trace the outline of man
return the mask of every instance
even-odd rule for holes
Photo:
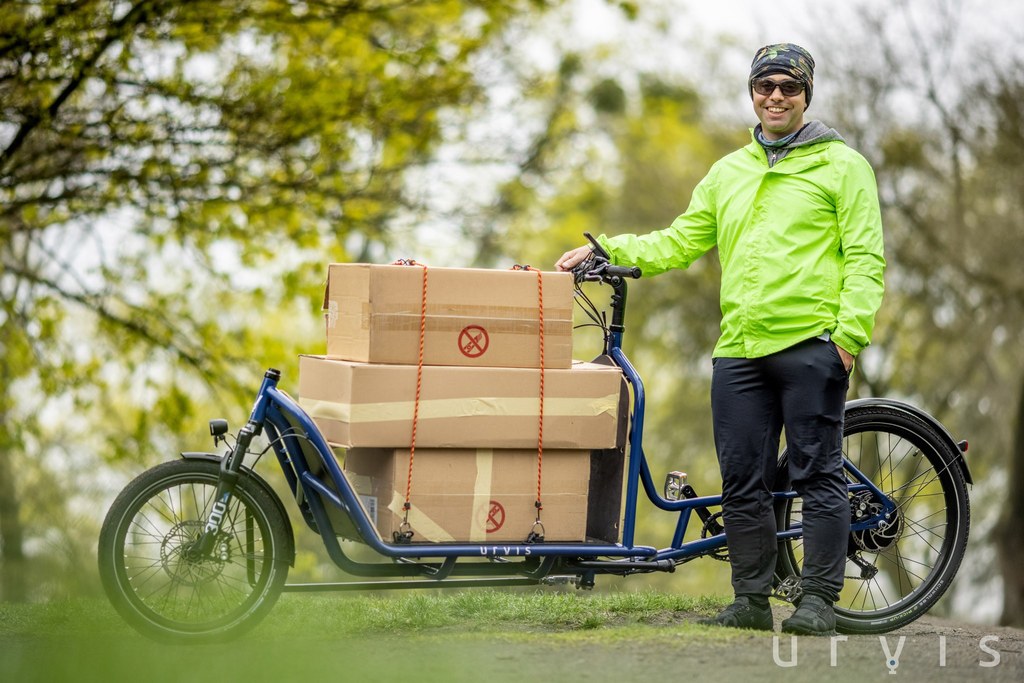
[[[803,121],[812,96],[814,60],[804,48],[791,44],[775,44],[760,49],[753,59],[748,86],[759,123],[753,130],[751,143],[719,160],[694,190],[688,209],[666,229],[647,234],[598,238],[618,265],[639,265],[646,276],[686,266],[717,245],[722,267],[721,299],[722,333],[714,351],[711,396],[715,440],[723,483],[723,513],[736,601],[706,624],[769,630],[774,626],[769,600],[777,551],[772,495],[781,431],[785,427],[791,483],[802,498],[804,559],[798,608],[781,626],[784,633],[832,635],[836,626],[833,606],[843,586],[850,518],[847,482],[842,467],[842,434],[845,397],[855,356],[868,345],[883,291],[884,260],[881,221],[874,174],[864,157],[848,147],[837,132],[817,121]],[[568,271],[590,255],[589,246],[564,253],[555,266]]]

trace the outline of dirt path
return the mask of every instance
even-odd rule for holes
[[[882,636],[852,636],[832,638],[794,637],[782,634],[746,636],[743,641],[684,647],[685,651],[700,668],[713,667],[721,673],[721,680],[750,681],[751,675],[764,676],[770,680],[829,682],[876,680],[896,681],[895,675],[907,680],[935,683],[970,681],[1024,681],[1024,630],[974,625],[934,618],[924,617],[906,627]],[[792,611],[776,607],[776,624]]]
[[[882,636],[850,636],[836,639],[753,633],[718,638],[704,630],[697,634],[692,628],[667,626],[662,633],[646,637],[626,635],[608,640],[597,637],[591,642],[554,638],[530,647],[521,642],[503,649],[504,662],[516,661],[520,674],[542,676],[542,680],[552,680],[553,672],[576,681],[634,681],[642,675],[669,676],[675,681],[708,680],[754,683],[766,680],[784,680],[788,683],[812,682],[887,681],[907,680],[934,683],[960,683],[964,681],[1024,681],[1024,630],[974,625],[925,617],[906,627]],[[477,674],[489,674],[477,680],[514,680],[501,665],[478,668]],[[792,610],[779,607],[776,624]],[[685,616],[682,623],[692,623],[690,615]]]
[[[834,639],[729,631],[721,634],[691,627],[698,616],[687,614],[655,628],[624,628],[617,634],[603,627],[587,632],[533,634],[529,637],[499,638],[482,637],[474,642],[426,634],[405,646],[413,653],[421,648],[446,651],[453,666],[431,671],[429,656],[419,661],[425,665],[414,680],[481,681],[631,681],[652,677],[681,681],[717,681],[747,683],[770,681],[829,683],[906,680],[933,683],[961,683],[965,681],[1024,682],[1024,630],[975,625],[927,617],[886,635],[838,637]],[[777,625],[792,609],[779,607],[776,616]]]

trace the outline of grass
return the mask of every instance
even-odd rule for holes
[[[491,631],[549,630],[556,631],[587,629],[628,624],[654,624],[680,620],[683,613],[711,612],[721,601],[655,593],[583,594],[564,592],[519,592],[476,591],[442,595],[422,593],[400,597],[359,597],[355,599],[317,596],[301,601],[283,600],[264,628],[303,623],[308,617],[308,609],[313,608],[326,627],[338,633],[413,632],[451,628]]]
[[[744,632],[701,627],[692,623],[697,615],[713,613],[724,600],[653,593],[588,593],[548,590],[475,591],[444,593],[413,592],[387,595],[286,594],[255,630],[232,643],[182,646],[152,642],[135,633],[102,598],[76,599],[40,604],[0,604],[0,681],[93,681],[200,682],[333,680],[342,681],[414,681],[418,683],[485,680],[490,683],[559,677],[575,680],[630,680],[626,672],[673,644],[696,639],[712,645],[748,637]]]
[[[587,630],[633,624],[662,625],[685,621],[688,615],[712,613],[725,603],[720,598],[700,598],[651,592],[601,594],[549,591],[511,591],[477,590],[439,594],[419,591],[387,596],[339,594],[285,594],[251,637],[257,639],[308,635],[313,623],[318,630],[338,636],[370,636],[378,634],[421,634],[433,631],[511,632]],[[45,635],[108,634],[113,636],[132,633],[104,599],[74,599],[41,604],[0,603],[0,637]]]

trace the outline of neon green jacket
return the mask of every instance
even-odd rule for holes
[[[867,161],[829,129],[833,136],[792,148],[772,167],[763,148],[756,140],[718,161],[694,190],[689,207],[668,228],[643,235],[600,236],[599,241],[609,251],[616,265],[638,265],[647,277],[675,268],[684,268],[717,245],[722,268],[721,297],[721,334],[713,356],[754,358],[771,354],[828,331],[835,343],[855,356],[869,344],[876,314],[882,300],[885,265],[880,211],[874,174]]]

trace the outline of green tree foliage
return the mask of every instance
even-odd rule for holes
[[[315,303],[325,261],[366,258],[388,240],[391,223],[419,207],[404,178],[428,161],[443,138],[442,116],[463,117],[486,96],[473,67],[483,54],[500,49],[500,34],[513,20],[547,9],[544,0],[461,1],[451,0],[263,0],[229,3],[212,0],[25,0],[0,4],[0,419],[0,496],[1,596],[14,600],[26,595],[25,545],[59,531],[25,489],[37,470],[47,473],[48,453],[86,443],[111,458],[162,459],[181,431],[198,421],[196,400],[238,405],[263,363],[319,349]]]
[[[1003,586],[1003,622],[1021,625],[1024,596],[1020,532],[1024,511],[1015,492],[1024,481],[1024,455],[1018,445],[1024,430],[1019,411],[1024,380],[1024,349],[1018,341],[1024,330],[1024,281],[1020,265],[1024,120],[1024,82],[1019,50],[996,54],[986,49],[1006,27],[989,26],[986,43],[972,42],[963,28],[962,3],[912,2],[901,4],[895,13],[874,8],[859,13],[864,31],[833,36],[841,47],[833,57],[843,86],[830,105],[841,130],[873,161],[883,201],[888,261],[887,292],[878,324],[879,336],[861,364],[860,379],[865,393],[906,398],[937,415],[957,437],[970,440],[967,458],[975,480],[973,537],[961,585]],[[1002,562],[981,561],[996,550]],[[973,55],[971,59],[953,60],[955,54]]]

